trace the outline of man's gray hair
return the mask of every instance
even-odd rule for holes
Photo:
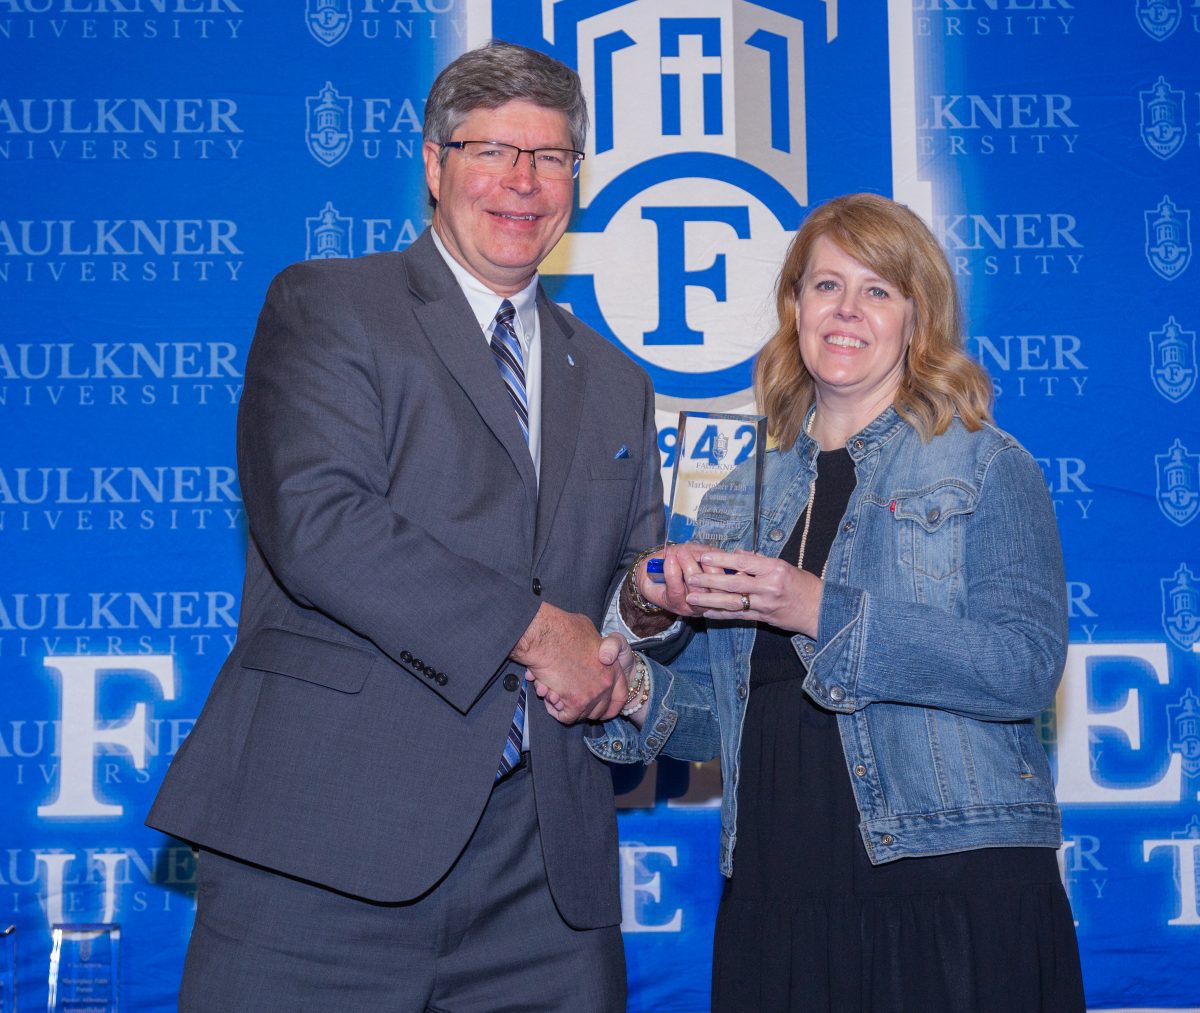
[[[562,112],[566,116],[572,146],[583,152],[588,128],[588,111],[578,75],[563,63],[538,51],[493,39],[480,47],[464,53],[443,69],[436,79],[426,100],[423,139],[439,144],[453,139],[453,133],[467,116],[476,109],[494,109],[514,100],[525,100],[546,108]],[[499,138],[464,138],[468,140],[493,140]]]

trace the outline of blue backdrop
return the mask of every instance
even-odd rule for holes
[[[1077,920],[1092,1008],[1193,1007],[1200,1003],[1200,402],[1196,389],[1200,269],[1193,261],[1200,141],[1200,0],[506,0],[277,0],[0,0],[0,927],[16,925],[19,1010],[44,1009],[52,923],[119,922],[125,1008],[169,1010],[194,909],[194,865],[189,848],[141,826],[161,774],[190,728],[235,633],[245,527],[233,458],[233,429],[246,349],[269,277],[292,260],[403,248],[428,216],[419,154],[423,99],[439,67],[491,34],[547,50],[581,71],[594,120],[572,230],[542,271],[554,293],[649,369],[656,385],[664,465],[670,467],[679,409],[749,410],[749,361],[771,331],[771,284],[789,236],[815,201],[863,188],[896,196],[929,220],[952,261],[967,309],[969,347],[995,378],[997,418],[1038,457],[1056,505],[1068,563],[1072,645],[1062,692],[1043,725],[1066,818],[1062,868]],[[720,882],[716,870],[718,772],[666,764],[619,774],[624,919],[634,1010],[707,1010],[708,950]]]

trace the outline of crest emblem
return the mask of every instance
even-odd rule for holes
[[[1154,386],[1159,393],[1173,403],[1178,403],[1188,396],[1195,387],[1197,376],[1196,333],[1183,330],[1172,315],[1160,330],[1149,333],[1152,355],[1151,373]]]
[[[1190,237],[1190,211],[1177,208],[1165,194],[1155,210],[1145,211],[1145,251],[1147,259],[1153,269],[1166,280],[1171,281],[1178,277],[1189,265],[1192,252]]]
[[[1164,515],[1175,524],[1182,526],[1192,521],[1200,510],[1200,454],[1190,454],[1177,437],[1166,454],[1155,456],[1157,475],[1157,501]]]
[[[349,31],[352,15],[348,0],[306,0],[306,22],[313,37],[326,46],[331,46],[341,41]]]
[[[1161,74],[1149,91],[1139,91],[1141,107],[1141,136],[1148,149],[1158,157],[1165,160],[1177,153],[1183,146],[1186,136],[1186,123],[1184,111],[1185,94],[1183,90],[1174,90]]]
[[[341,96],[328,80],[318,94],[306,98],[307,119],[306,142],[310,154],[324,166],[331,167],[341,161],[349,150],[353,135],[351,125],[351,97]]]
[[[1200,775],[1200,698],[1189,688],[1177,705],[1166,707],[1170,732],[1169,748],[1181,755],[1183,771],[1187,777],[1194,778]]]
[[[1162,619],[1164,631],[1172,642],[1182,650],[1190,651],[1200,639],[1200,586],[1186,564],[1181,564],[1173,578],[1161,580],[1162,596]]]
[[[752,0],[693,0],[687,3],[628,0],[544,5],[540,37],[532,18],[507,13],[493,20],[491,31],[538,48],[540,39],[570,38],[569,60],[582,53],[577,66],[594,101],[586,174],[581,175],[569,254],[551,256],[541,273],[549,291],[626,351],[649,373],[660,396],[695,399],[750,390],[753,365],[765,329],[745,326],[745,315],[769,304],[770,275],[749,265],[780,261],[809,201],[810,160],[823,150],[824,138],[809,139],[805,124],[812,96],[820,90],[811,67],[821,65],[812,47],[833,45],[839,22],[833,6],[819,40],[788,5],[763,5]],[[883,18],[857,38],[861,56],[868,48],[887,59],[887,21]],[[702,269],[693,267],[685,236],[698,230],[714,237]],[[641,268],[623,252],[640,243],[653,264],[650,299],[636,277]],[[879,188],[889,189],[891,166],[878,162]],[[517,11],[521,5],[492,3],[493,11]],[[698,288],[711,294],[697,301],[688,293]]]
[[[1157,41],[1163,41],[1175,31],[1182,19],[1181,0],[1136,0],[1136,13],[1138,22],[1147,35]]]
[[[317,216],[306,218],[307,236],[306,259],[327,259],[344,258],[353,256],[351,242],[352,218],[341,215],[328,200]]]

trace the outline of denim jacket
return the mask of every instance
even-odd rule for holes
[[[1046,485],[1034,460],[1011,436],[989,425],[971,434],[955,419],[947,432],[928,443],[891,407],[847,442],[858,479],[829,555],[816,639],[797,634],[791,641],[808,671],[802,687],[816,703],[835,713],[859,815],[861,836],[871,863],[996,846],[1059,846],[1061,825],[1048,762],[1033,720],[1051,704],[1063,669],[1067,643],[1066,598],[1060,543]],[[675,642],[683,646],[666,666],[649,659],[654,685],[642,731],[620,718],[606,723],[589,742],[594,753],[610,762],[650,762],[660,753],[697,762],[720,755],[723,774],[721,870],[730,876],[736,839],[739,754],[756,626],[751,622],[709,621],[692,624]],[[756,551],[776,557],[807,502],[820,448],[803,432],[789,451],[767,453]],[[750,519],[723,509],[714,489],[703,504],[699,522],[727,548],[745,544]]]

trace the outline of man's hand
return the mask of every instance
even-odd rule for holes
[[[546,701],[548,710],[559,722],[572,723],[581,720],[604,721],[616,716],[625,702],[627,691],[625,672],[632,669],[635,660],[623,638],[613,635],[602,641],[591,621],[581,614],[570,613],[544,602],[509,656],[528,669],[526,677],[532,684],[538,696]]]
[[[626,580],[622,582],[619,602],[622,619],[632,632],[642,637],[660,632],[678,617],[701,616],[703,612],[688,602],[689,581],[705,571],[699,557],[704,553],[710,551],[712,547],[691,543],[669,545],[663,554],[663,581],[652,581],[646,573],[647,560],[640,563],[634,577],[643,599],[665,611],[648,615],[637,608],[630,595]]]

